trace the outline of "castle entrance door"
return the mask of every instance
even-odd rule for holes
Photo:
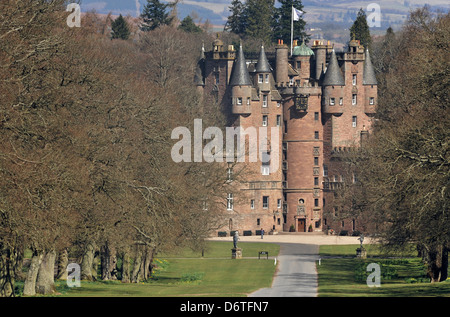
[[[298,218],[298,222],[297,231],[300,232],[306,232],[306,219],[304,218]]]

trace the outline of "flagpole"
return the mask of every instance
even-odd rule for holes
[[[293,28],[294,22],[293,24],[294,20],[293,22],[294,16],[294,8],[292,5],[291,12],[291,57],[293,53]]]

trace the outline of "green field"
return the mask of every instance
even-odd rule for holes
[[[319,296],[324,297],[352,297],[356,296],[403,297],[412,297],[416,296],[425,297],[450,296],[450,280],[440,283],[430,284],[426,274],[426,268],[419,258],[415,257],[414,252],[406,252],[402,254],[388,254],[375,246],[370,245],[366,246],[368,256],[367,259],[358,259],[354,257],[355,253],[355,246],[341,246],[334,245],[320,247],[321,264],[317,266],[319,277]],[[368,275],[373,271],[367,272],[367,266],[371,263],[376,263],[380,265],[381,277],[380,279],[381,283],[380,287],[369,287],[366,282]]]
[[[232,242],[209,242],[202,256],[201,252],[193,252],[189,250],[185,250],[171,254],[161,254],[155,261],[160,267],[155,271],[154,278],[147,282],[136,284],[123,284],[119,281],[97,282],[81,282],[81,287],[68,289],[64,281],[57,282],[57,290],[61,296],[76,297],[168,297],[245,297],[249,293],[261,288],[270,287],[276,268],[273,259],[258,258],[258,251],[268,251],[270,256],[276,256],[279,252],[279,246],[275,244],[247,243],[240,243],[239,247],[243,250],[243,259],[231,259]]]

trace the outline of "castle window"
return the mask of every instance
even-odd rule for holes
[[[354,94],[352,96],[352,105],[356,105],[357,103],[357,96],[358,95]]]
[[[295,68],[300,69],[301,67],[301,61],[297,61],[296,65],[297,63],[297,67]]]
[[[370,105],[374,105],[374,97],[370,97],[369,99],[369,103]]]
[[[269,196],[263,196],[263,209],[268,209],[269,207]]]
[[[330,98],[330,105],[335,105],[335,98]]]
[[[263,107],[267,107],[268,105],[268,95],[263,95]]]
[[[276,123],[279,128],[281,125],[281,115],[277,115],[276,119]]]
[[[262,126],[264,127],[268,126],[268,117],[267,115],[263,115]]]
[[[352,119],[352,127],[356,128],[357,126],[357,116],[353,116]]]
[[[253,198],[250,203],[251,207],[251,209],[254,209],[255,207],[255,201]]]
[[[339,100],[339,105],[341,105],[342,107],[343,103],[343,99],[342,96]]]
[[[290,77],[289,80],[289,86],[293,86],[294,82],[294,81],[293,77]]]
[[[238,97],[237,100],[237,105],[242,105],[242,97]]]
[[[233,195],[234,194],[231,193],[227,194],[227,210],[233,210]]]
[[[288,133],[288,131],[287,120],[284,120],[284,133]]]
[[[281,199],[277,199],[277,208],[280,209],[282,208],[282,200]]]
[[[314,120],[317,121],[319,120],[319,112],[315,112],[314,115]]]
[[[250,99],[251,101],[250,97],[247,97],[247,105],[250,105]]]
[[[324,164],[323,167],[323,175],[324,177],[328,177],[328,169],[327,165]]]
[[[263,74],[258,74],[258,83],[263,83]]]
[[[357,84],[357,75],[355,74],[353,74],[352,79],[352,84],[355,85]]]
[[[319,199],[315,198],[317,199],[314,199],[314,205],[315,207],[319,207]]]
[[[319,138],[319,131],[315,131],[314,133],[314,137],[317,141]]]
[[[314,186],[318,186],[319,184],[319,178],[318,177],[314,177]]]
[[[261,171],[262,175],[269,175],[270,173],[270,162],[262,162]]]
[[[269,76],[267,73],[265,76],[265,83],[269,83]]]
[[[215,76],[215,83],[217,86],[220,82],[220,77],[219,73],[216,73]]]
[[[317,166],[319,165],[319,158],[318,157],[314,157],[314,165]]]
[[[232,180],[233,171],[232,168],[227,168],[227,180],[230,181]]]

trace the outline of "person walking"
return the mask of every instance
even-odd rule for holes
[[[261,229],[261,239],[263,239],[264,233],[264,231],[262,227]]]

